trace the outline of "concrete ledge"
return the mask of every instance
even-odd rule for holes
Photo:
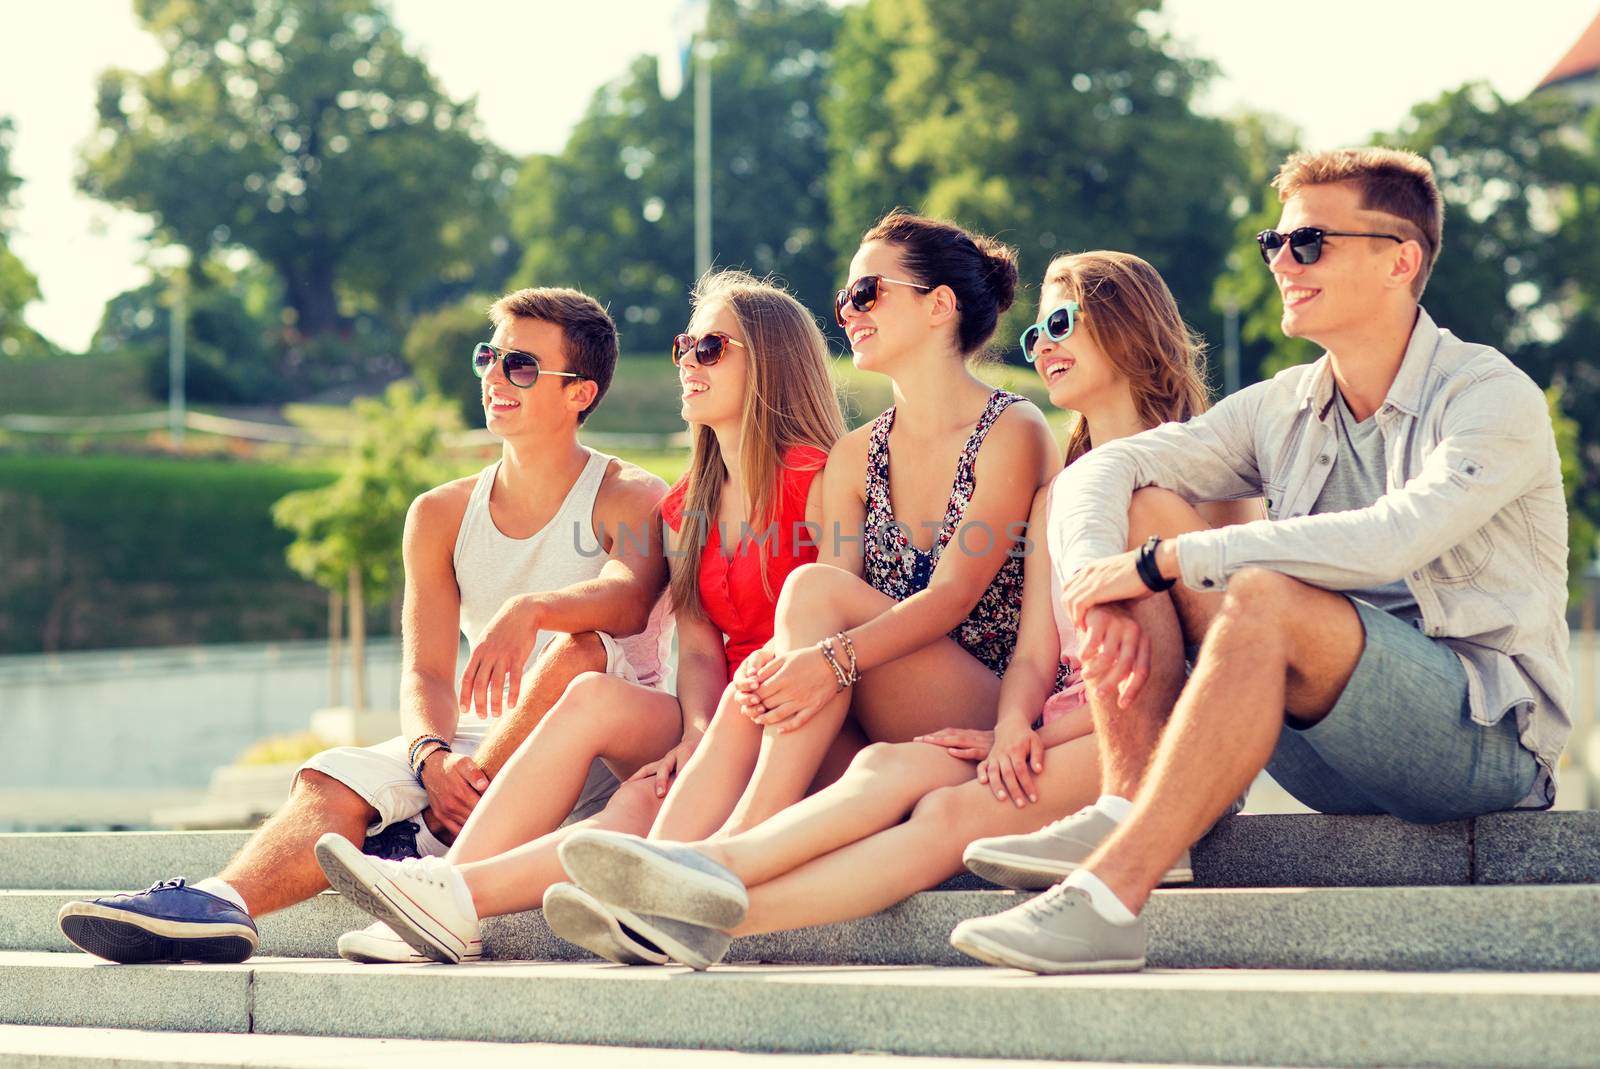
[[[1173,968],[1244,968],[1550,971],[1600,971],[1600,885],[1476,888],[1338,888],[1257,890],[1181,890],[1157,892],[1146,913],[1151,925],[1150,963]],[[976,965],[949,945],[948,932],[960,921],[997,912],[1022,900],[1015,892],[926,892],[862,920],[737,939],[730,950],[729,961],[824,965]],[[261,921],[263,955],[320,959],[333,955],[338,934],[370,923],[370,918],[333,893]],[[71,950],[53,920],[61,903],[78,895],[62,892],[0,892],[0,950]],[[560,962],[592,960],[586,952],[553,936],[538,910],[489,920],[484,929],[486,955],[495,960]]]
[[[1427,826],[1406,823],[1395,818],[1306,814],[1242,815],[1227,820],[1193,848],[1197,887],[1453,886],[1471,884],[1600,882],[1600,811],[1498,813],[1472,821]],[[215,873],[247,841],[248,832],[153,832],[141,833],[0,834],[0,880],[7,888],[34,889],[105,887],[128,891],[180,874],[195,879]],[[961,876],[945,887],[975,891],[989,886],[975,877]]]
[[[565,1045],[250,1034],[187,1035],[175,1043],[172,1033],[115,1029],[0,1025],[0,1064],[10,1069],[126,1069],[131,1066],[180,1066],[186,1069],[391,1069],[402,1066],[470,1065],[476,1069],[526,1069],[531,1065],[600,1065],[619,1056],[615,1047]],[[653,1069],[750,1069],[753,1056],[743,1052],[657,1049],[629,1049],[626,1063]],[[782,1065],[824,1069],[952,1069],[948,1060],[853,1053],[846,1055],[785,1055]],[[1008,1060],[963,1061],[996,1069],[1045,1069],[1057,1062]],[[1155,1069],[1121,1063],[1077,1064],[1077,1069]]]
[[[0,955],[0,975],[8,997],[21,990],[75,1024],[85,975],[103,974],[113,987],[98,991],[153,1014],[160,1009],[146,993],[149,977],[175,973],[226,992],[248,971],[252,1028],[263,1033],[590,1044],[804,1053],[867,1051],[911,1055],[1316,1066],[1568,1066],[1590,1064],[1600,1044],[1600,975],[1416,974],[1273,971],[1152,971],[1137,975],[1041,977],[994,969],[731,966],[696,975],[679,968],[632,968],[595,965],[357,966],[334,962],[259,961],[248,968],[57,967],[35,955]],[[234,1009],[195,1030],[244,1018]],[[0,1017],[12,1017],[19,1003],[0,999]]]
[[[0,1024],[61,1025],[208,1032],[244,1032],[250,1030],[250,993],[253,971],[249,966],[116,966],[82,954],[0,953]]]
[[[244,831],[212,832],[18,833],[0,835],[0,881],[7,889],[36,889],[106,887],[122,890],[142,889],[167,878],[182,876],[195,880],[215,874],[244,844],[251,833]]]
[[[1563,883],[1600,882],[1600,810],[1506,813],[1479,818],[1474,822],[1474,882],[1486,884]]]
[[[1469,821],[1432,825],[1413,825],[1392,817],[1296,814],[1292,815],[1240,815],[1224,821],[1193,848],[1191,856],[1197,885],[1212,887],[1446,886],[1472,883]]]

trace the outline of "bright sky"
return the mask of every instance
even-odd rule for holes
[[[1527,0],[1513,7],[1499,0],[1345,0],[1337,5],[1289,5],[1280,0],[1168,0],[1164,21],[1191,51],[1219,62],[1223,74],[1201,106],[1220,113],[1243,107],[1278,112],[1298,124],[1313,147],[1355,142],[1398,124],[1412,105],[1469,80],[1486,80],[1505,96],[1521,97],[1553,66],[1600,10],[1600,0]],[[0,112],[16,121],[13,166],[24,179],[13,249],[39,278],[44,295],[26,314],[32,326],[71,350],[86,347],[107,299],[146,280],[143,217],[111,209],[74,192],[78,151],[94,129],[94,88],[99,71],[114,65],[148,70],[161,60],[155,42],[138,28],[127,0],[0,0]],[[490,137],[515,154],[559,150],[594,89],[618,74],[633,55],[656,50],[669,34],[670,0],[585,0],[581,3],[539,3],[535,17],[527,0],[394,0],[397,21],[454,97],[476,94]],[[509,46],[520,33],[533,45],[523,51]]]

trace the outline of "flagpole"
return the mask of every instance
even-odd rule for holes
[[[694,203],[695,209],[695,258],[696,278],[704,275],[712,265],[711,138],[711,80],[710,47],[701,40],[693,43],[695,96],[694,141],[695,181]]]

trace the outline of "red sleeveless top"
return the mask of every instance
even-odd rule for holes
[[[742,538],[733,555],[724,557],[721,524],[711,523],[699,564],[698,593],[707,618],[725,635],[725,655],[730,680],[741,661],[773,636],[776,602],[786,577],[800,565],[817,561],[820,532],[802,529],[811,483],[826,462],[827,453],[813,446],[793,446],[782,459],[779,490],[769,524],[755,529],[756,540],[748,537],[750,531],[726,531],[727,536]],[[688,478],[686,474],[669,492],[662,504],[662,516],[675,533],[681,529]],[[766,588],[762,581],[763,564],[767,579]],[[695,516],[692,522],[706,522]],[[766,539],[764,553],[760,541]]]

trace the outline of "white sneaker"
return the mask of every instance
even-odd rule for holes
[[[427,963],[432,960],[414,949],[397,935],[388,925],[382,922],[375,922],[366,928],[341,934],[336,942],[340,958],[354,962],[375,964],[394,963],[416,964]],[[481,960],[481,940],[470,943],[467,952],[461,956],[461,962],[473,962]]]
[[[431,961],[454,964],[462,960],[475,943],[481,950],[481,932],[477,916],[457,898],[459,877],[445,860],[429,857],[392,862],[367,856],[345,837],[331,832],[321,837],[315,847],[316,858],[333,887],[375,918],[386,923],[395,934]]]

